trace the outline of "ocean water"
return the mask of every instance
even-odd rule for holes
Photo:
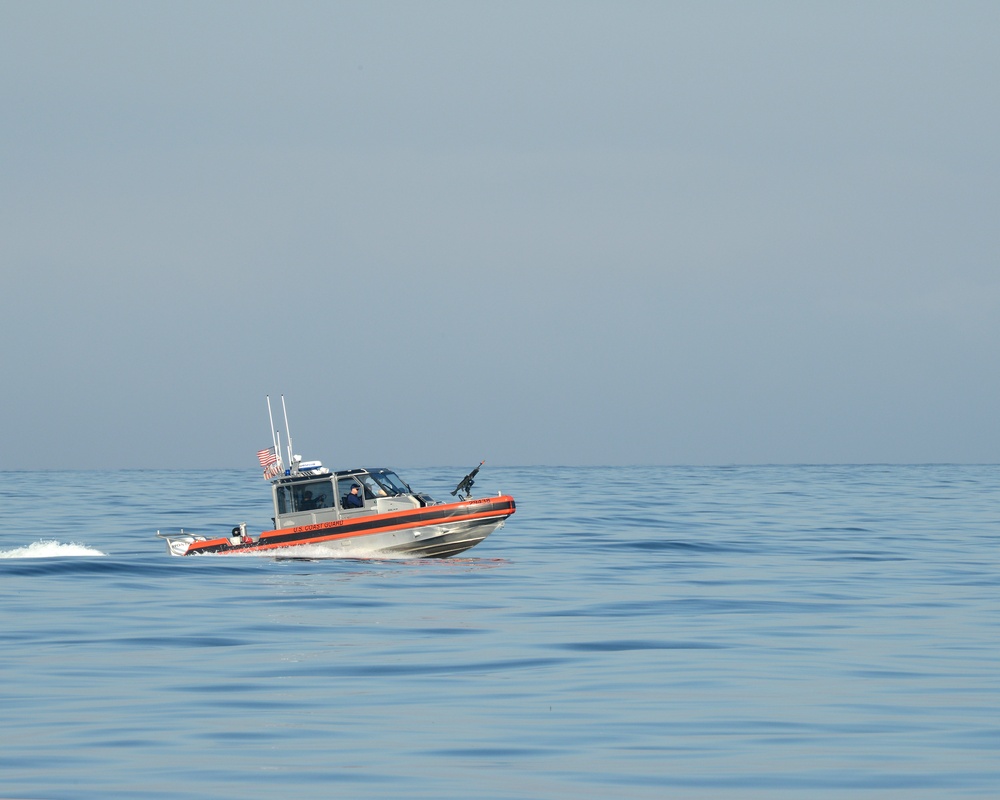
[[[225,532],[243,520],[253,532],[270,527],[267,485],[252,471],[3,472],[0,480],[0,798],[737,798],[809,797],[948,798],[1000,796],[1000,466],[831,466],[568,468],[486,468],[477,478],[477,494],[513,493],[519,509],[501,530],[461,557],[442,561],[282,560],[266,557],[170,558],[155,530]],[[443,499],[465,469],[400,469],[411,485]]]

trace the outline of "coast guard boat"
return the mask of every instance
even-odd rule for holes
[[[170,534],[157,533],[173,557],[201,554],[265,554],[284,557],[451,557],[474,546],[503,525],[515,511],[515,501],[509,494],[473,499],[470,492],[483,461],[465,477],[451,493],[457,500],[440,502],[414,490],[393,471],[386,468],[358,468],[332,472],[317,461],[305,461],[293,454],[285,411],[285,426],[289,466],[285,467],[280,455],[280,435],[274,431],[273,447],[257,452],[266,480],[270,480],[274,512],[273,529],[251,536],[245,522],[233,528],[229,535],[211,537],[185,532]],[[268,411],[274,429],[269,398]]]

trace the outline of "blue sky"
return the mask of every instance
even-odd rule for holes
[[[297,449],[330,465],[577,464],[1000,461],[997,352],[1000,341],[1000,97],[1000,7],[993,3],[210,3],[0,3],[0,164],[4,440],[0,468],[249,467],[270,439],[264,397],[286,395]]]

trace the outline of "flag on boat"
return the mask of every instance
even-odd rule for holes
[[[263,475],[265,480],[270,480],[278,475],[282,472],[282,465],[279,463],[275,463],[265,468]]]
[[[265,468],[269,467],[277,462],[277,458],[274,447],[263,449],[258,451],[257,456],[261,466]]]

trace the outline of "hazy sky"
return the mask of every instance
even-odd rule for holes
[[[255,467],[255,451],[271,442],[264,395],[286,396],[297,451],[337,468],[358,465],[560,464],[1000,461],[1000,4],[993,2],[356,2],[14,2],[0,1],[0,224],[3,439],[0,468]]]

